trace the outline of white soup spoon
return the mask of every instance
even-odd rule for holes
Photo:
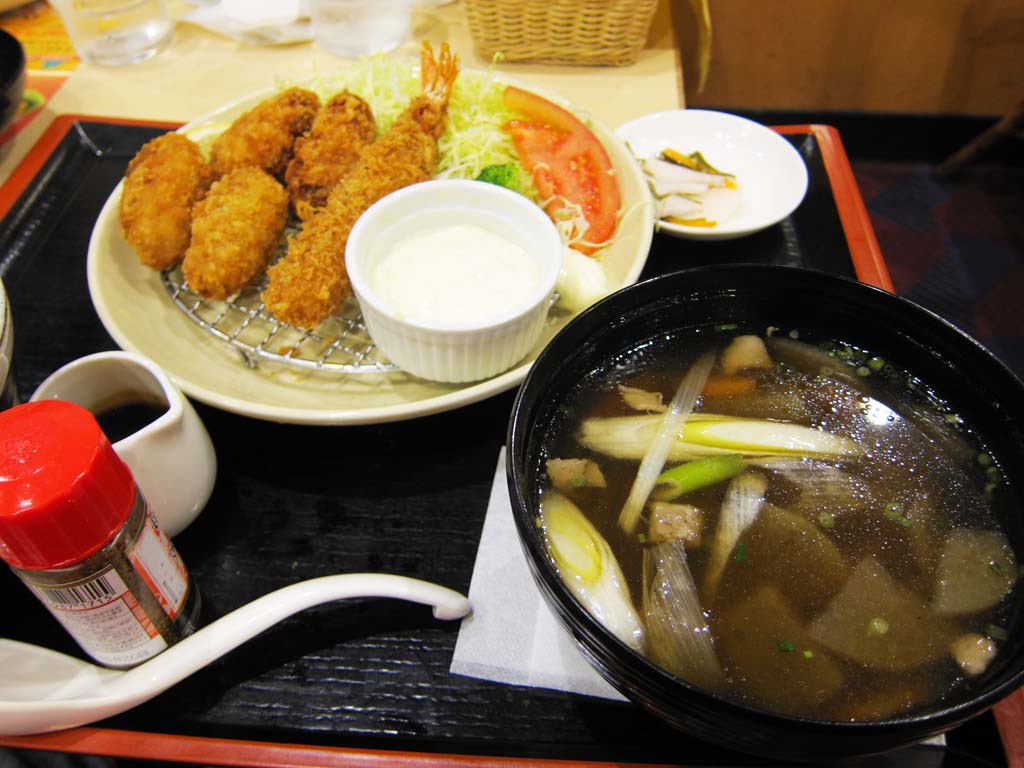
[[[0,735],[22,735],[47,732],[83,725],[118,714],[147,701],[282,620],[306,608],[336,600],[359,597],[395,598],[433,606],[434,617],[450,621],[467,615],[471,607],[467,598],[455,591],[426,581],[394,575],[353,573],[321,577],[293,584],[261,597],[208,624],[151,659],[129,670],[109,669],[35,645],[0,638]]]

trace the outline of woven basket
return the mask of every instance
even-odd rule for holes
[[[508,61],[566,64],[624,66],[635,62],[646,41],[658,0],[465,0],[469,27],[479,54],[488,59],[499,53]]]

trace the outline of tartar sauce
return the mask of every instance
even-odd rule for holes
[[[437,324],[454,325],[483,324],[495,320],[526,301],[539,285],[540,270],[536,260],[517,244],[480,226],[457,224],[424,230],[401,239],[381,256],[371,271],[370,285],[399,317]]]

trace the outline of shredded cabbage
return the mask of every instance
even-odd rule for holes
[[[508,163],[519,163],[512,141],[500,126],[515,116],[505,107],[502,95],[507,83],[498,79],[494,71],[461,71],[455,82],[449,103],[447,128],[439,143],[438,177],[474,178],[487,166]],[[282,88],[298,84],[313,91],[324,101],[340,90],[348,90],[367,101],[376,117],[378,133],[383,133],[416,96],[421,93],[420,72],[418,64],[411,66],[408,59],[386,57],[379,54],[358,61],[329,74],[319,74],[311,80],[280,84]]]

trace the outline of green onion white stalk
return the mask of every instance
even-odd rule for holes
[[[681,382],[664,415],[654,417],[656,425],[652,436],[641,456],[641,464],[619,516],[619,525],[628,535],[634,532],[641,515],[643,507],[655,485],[680,431],[686,423],[706,382],[714,363],[714,354],[706,353],[692,366]]]
[[[706,573],[706,580],[705,590],[709,600],[713,600],[729,557],[742,534],[755,520],[764,502],[764,497],[767,487],[767,482],[761,474],[754,472],[747,472],[733,479],[726,492],[711,546],[711,551]]]
[[[690,415],[670,440],[666,460],[684,461],[711,455],[738,454],[744,456],[795,456],[828,457],[861,455],[864,449],[853,440],[819,429],[791,423],[700,413]],[[642,459],[658,433],[662,418],[659,414],[587,419],[583,423],[577,437],[580,445],[614,458],[636,460]]]
[[[613,634],[635,650],[642,651],[644,646],[644,629],[630,598],[624,575],[608,543],[570,499],[556,492],[550,490],[542,496],[540,505],[541,517],[550,552],[557,566],[562,580],[583,606]]]
[[[644,550],[643,571],[644,575],[643,608],[647,630],[647,653],[651,660],[682,679],[712,690],[721,683],[724,676],[715,651],[711,631],[703,611],[695,584],[687,563],[685,546],[682,540],[665,542]]]

